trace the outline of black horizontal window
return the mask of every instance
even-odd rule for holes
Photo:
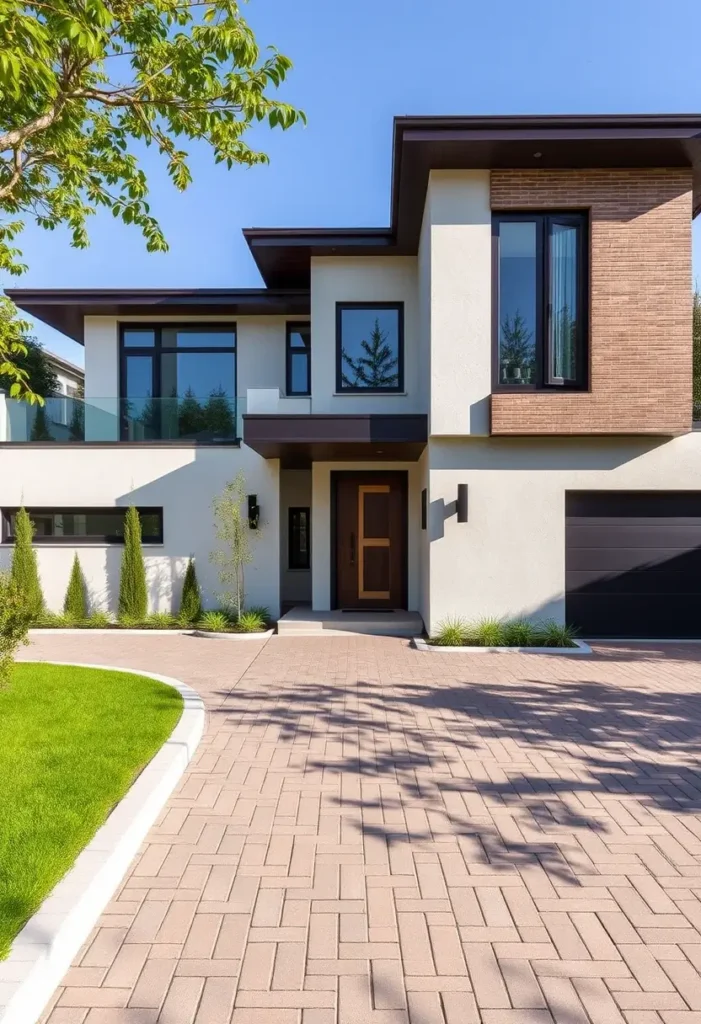
[[[404,382],[403,321],[403,303],[338,303],[336,332],[337,358],[336,380],[337,392],[397,392],[403,390]]]
[[[127,508],[35,508],[26,509],[34,526],[33,543],[93,543],[122,544],[124,540],[124,525]],[[163,509],[154,507],[138,508],[143,543],[163,543]],[[2,510],[2,543],[14,544],[17,508]]]
[[[581,213],[496,214],[493,223],[494,251],[495,364],[494,383],[495,387],[512,389],[562,387],[585,389],[587,381],[587,314],[586,215]]]

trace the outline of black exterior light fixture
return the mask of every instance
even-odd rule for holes
[[[260,509],[257,500],[257,494],[249,494],[247,497],[248,521],[249,529],[254,530],[258,529],[260,514]]]
[[[464,523],[468,521],[468,486],[465,482],[458,485],[457,492],[457,500],[456,504],[457,508],[457,521],[460,523]]]

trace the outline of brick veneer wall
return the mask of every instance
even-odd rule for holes
[[[493,210],[524,209],[588,209],[590,213],[590,348],[589,392],[583,393],[542,392],[493,394],[491,412],[493,434],[686,433],[691,427],[692,316],[691,311],[691,170],[681,169],[589,169],[585,170],[494,170],[491,175],[491,204]]]

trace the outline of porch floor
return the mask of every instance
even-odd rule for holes
[[[423,632],[423,623],[419,613],[400,610],[380,611],[376,612],[353,610],[316,611],[304,606],[298,606],[291,609],[278,620],[278,634],[286,636],[355,635],[360,634],[382,636],[408,637],[421,636]]]

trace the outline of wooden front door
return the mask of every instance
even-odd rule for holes
[[[406,608],[406,474],[399,472],[335,473],[335,522],[336,604],[338,608],[369,609]]]

